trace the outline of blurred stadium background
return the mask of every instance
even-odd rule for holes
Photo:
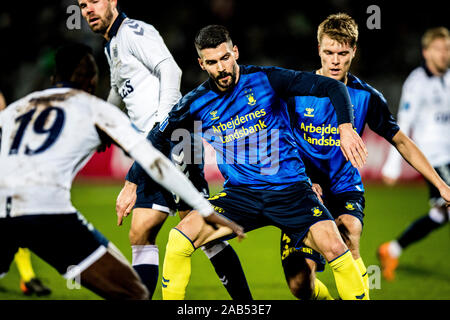
[[[208,23],[226,24],[240,50],[240,64],[272,65],[303,70],[313,70],[319,66],[315,28],[328,14],[344,11],[355,18],[361,29],[357,55],[350,71],[383,93],[389,103],[391,111],[396,115],[402,84],[409,72],[421,63],[420,38],[425,29],[442,25],[449,27],[448,11],[444,9],[444,1],[426,1],[417,6],[408,2],[332,0],[310,2],[282,0],[266,2],[247,0],[200,0],[188,1],[176,0],[159,2],[156,8],[143,1],[119,1],[120,6],[129,17],[146,21],[158,29],[183,72],[182,93],[186,93],[205,80],[207,75],[198,68],[193,42],[196,31]],[[450,299],[450,246],[448,225],[406,251],[401,259],[397,280],[392,283],[377,279],[377,260],[374,252],[379,244],[396,236],[414,219],[428,210],[426,185],[405,162],[400,186],[384,187],[380,182],[380,169],[387,155],[388,144],[367,129],[363,137],[369,148],[369,161],[362,171],[366,184],[366,216],[361,251],[367,266],[373,266],[373,285],[378,287],[371,292],[372,299]],[[3,43],[0,53],[0,89],[9,103],[33,91],[49,87],[53,65],[52,60],[56,48],[67,41],[80,41],[92,46],[100,67],[100,85],[96,94],[106,99],[109,89],[109,69],[103,53],[103,38],[91,32],[80,16],[81,26],[70,31],[66,23],[73,13],[67,9],[77,0],[50,1],[4,2],[0,13],[0,37]],[[115,200],[130,162],[118,148],[110,148],[107,152],[95,155],[77,177],[73,190],[73,203],[93,224],[118,246],[131,262],[131,250],[128,243],[129,220],[121,227],[116,227]],[[234,246],[240,257],[255,299],[293,299],[284,281],[279,255],[279,230],[268,227],[250,233],[244,242]],[[225,299],[229,298],[203,253],[195,253],[193,261],[193,272],[187,295],[187,299]],[[86,289],[69,289],[65,280],[37,257],[32,256],[35,271],[54,292],[47,299],[99,299]],[[25,299],[18,286],[19,276],[14,263],[7,276],[0,280],[0,299]],[[367,7],[374,4],[381,8],[381,29],[367,28]],[[212,192],[219,191],[222,177],[212,162],[207,167],[207,176]],[[163,258],[167,232],[179,221],[177,217],[168,219],[158,238],[161,262]],[[328,267],[320,278],[330,287],[332,294],[337,295],[331,273]],[[160,287],[153,299],[161,299]]]

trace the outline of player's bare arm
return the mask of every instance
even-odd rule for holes
[[[438,189],[443,199],[449,203],[450,199],[450,189],[448,185],[443,181],[422,152],[417,146],[406,134],[399,130],[393,138],[393,142],[395,146],[404,159]]]

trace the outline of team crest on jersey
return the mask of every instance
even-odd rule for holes
[[[356,209],[356,208],[353,203],[349,202],[346,202],[345,208],[350,211],[352,211]]]
[[[256,100],[252,91],[252,89],[248,89],[250,90],[245,91],[246,96],[248,100],[248,102],[247,103],[252,106],[256,104]]]
[[[322,215],[323,211],[322,210],[321,211],[319,207],[315,207],[310,210],[313,212],[313,216],[318,217]]]
[[[314,114],[311,114],[314,112],[314,108],[307,108],[305,109],[306,113],[304,113],[304,116],[309,117],[314,117]]]
[[[116,45],[114,45],[113,48],[113,57],[116,58],[118,57],[118,49]]]

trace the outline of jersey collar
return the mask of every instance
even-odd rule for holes
[[[424,69],[427,76],[431,78],[431,77],[435,76],[433,74],[426,65],[426,64],[424,61],[422,64],[423,69]]]
[[[117,33],[122,23],[127,17],[127,15],[123,12],[119,12],[119,14],[113,23],[108,33],[109,40],[110,39],[112,39]]]
[[[50,88],[65,88],[80,89],[80,86],[74,83],[75,82],[65,81],[60,81],[56,83]]]

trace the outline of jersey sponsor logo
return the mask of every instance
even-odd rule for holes
[[[303,139],[307,142],[314,145],[325,146],[333,146],[340,147],[340,140],[333,137],[335,135],[339,134],[339,129],[336,127],[332,127],[331,124],[326,125],[324,123],[320,126],[315,126],[311,123],[307,125],[303,121],[300,125],[300,130],[304,131],[303,135]],[[312,137],[306,134],[308,133],[320,134],[321,136],[320,138]],[[325,135],[329,135],[326,138]]]
[[[314,108],[305,108],[306,113],[304,113],[304,116],[309,117],[314,117],[314,114],[311,114],[314,112]]]
[[[239,139],[254,133],[268,128],[264,121],[258,118],[262,117],[266,115],[266,111],[262,108],[262,109],[246,114],[242,116],[238,115],[234,118],[231,118],[229,122],[224,123],[220,122],[217,126],[212,126],[214,133],[232,132],[224,136],[220,136],[221,142],[224,143],[228,143]],[[249,121],[258,119],[258,123],[254,125],[247,127],[243,125]]]
[[[124,84],[121,88],[119,93],[122,99],[125,99],[128,95],[134,91],[134,89],[132,85],[131,84],[131,80],[129,79],[127,79]]]
[[[234,119],[232,117],[229,122],[223,123],[220,122],[217,126],[212,126],[213,130],[215,133],[219,133],[223,132],[227,130],[234,130],[240,125],[242,125],[247,122],[261,117],[266,115],[266,112],[263,107],[262,109],[246,114],[242,116],[237,115]]]
[[[210,113],[212,117],[211,120],[216,120],[220,118],[217,116],[218,111],[214,110],[215,111],[211,111]]]

